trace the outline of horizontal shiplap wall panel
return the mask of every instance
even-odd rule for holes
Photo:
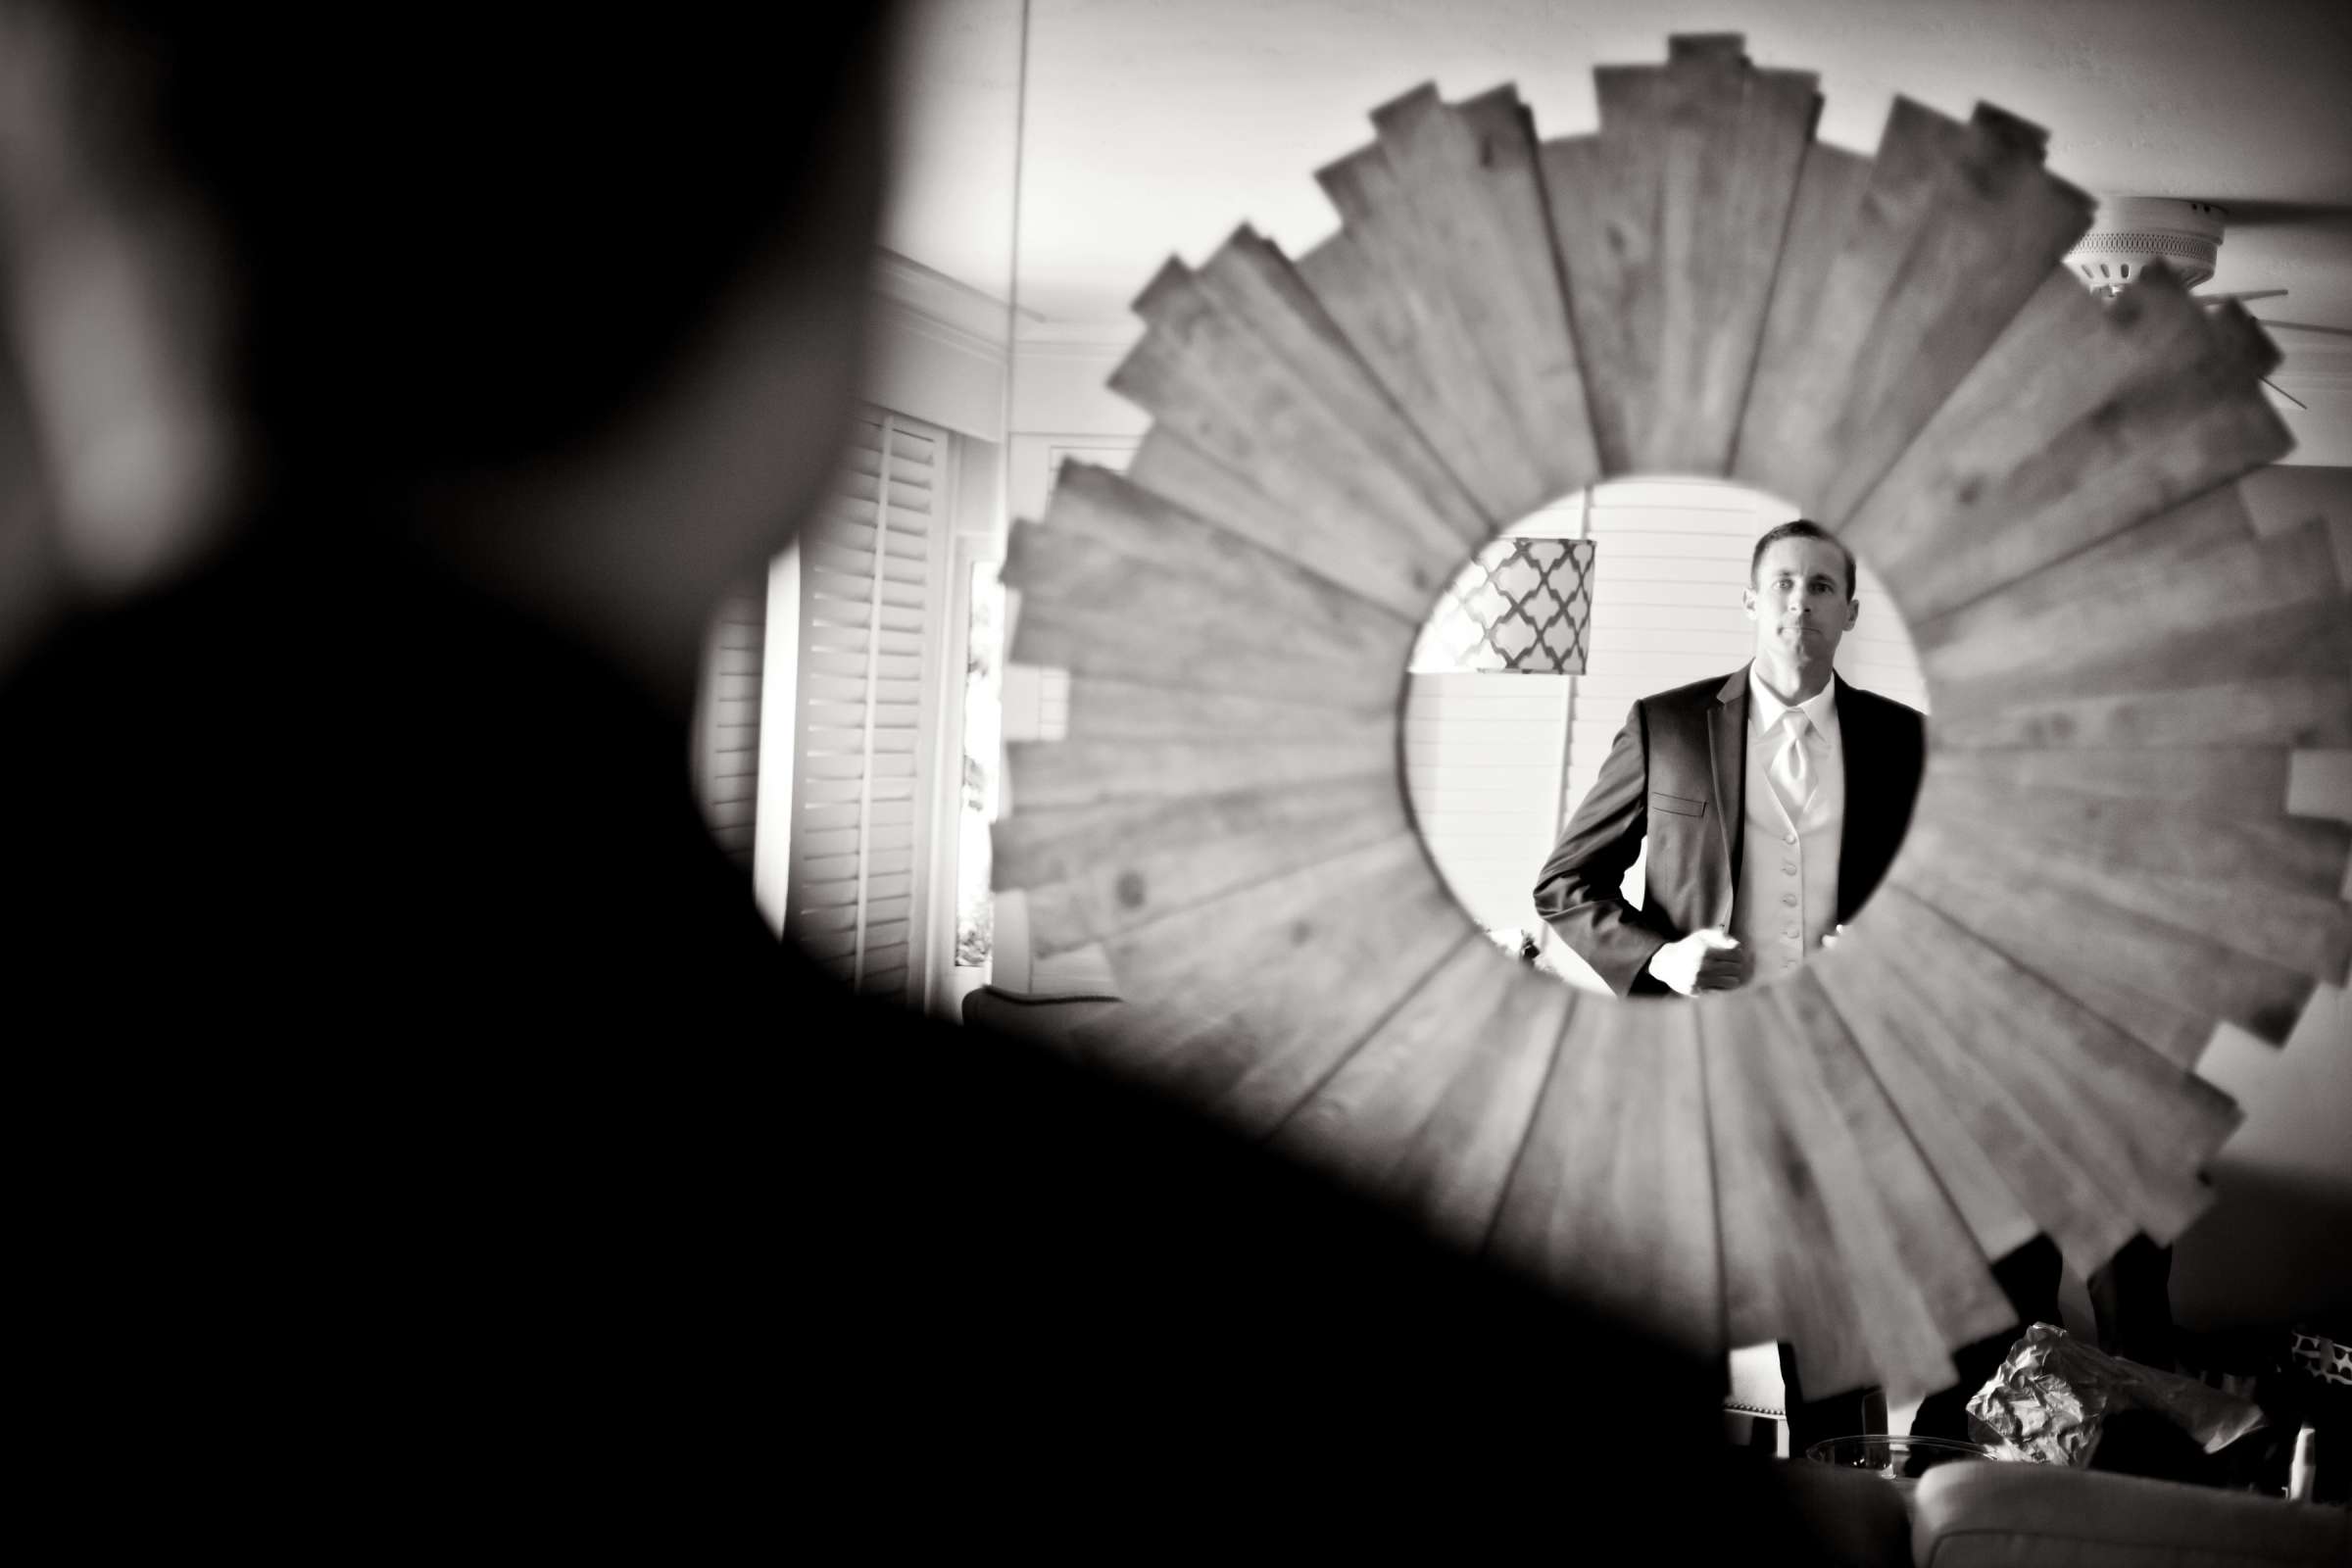
[[[1535,873],[1548,850],[1555,825],[1552,808],[1560,784],[1565,719],[1572,676],[1480,673],[1422,673],[1409,676],[1404,718],[1403,758],[1407,787],[1421,830],[1448,883],[1480,925],[1493,929],[1537,927],[1530,898]]]

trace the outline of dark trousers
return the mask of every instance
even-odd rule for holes
[[[2085,1285],[2094,1312],[2099,1348],[2124,1358],[2168,1371],[2176,1367],[2175,1325],[2170,1311],[2169,1280],[2173,1251],[2142,1235],[2134,1237],[2105,1267],[2088,1275]]]
[[[1883,1431],[1886,1422],[1883,1392],[1870,1387],[1812,1400],[1804,1399],[1792,1347],[1784,1341],[1777,1346],[1784,1388],[1784,1406],[1788,1428],[1788,1456],[1800,1460],[1812,1444],[1828,1439]]]

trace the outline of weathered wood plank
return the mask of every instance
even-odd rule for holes
[[[1877,567],[1926,547],[1991,510],[1982,504],[1993,473],[2037,452],[2095,404],[2100,366],[2112,380],[2132,357],[2119,342],[2132,328],[2132,346],[2152,355],[2167,343],[2184,357],[2195,351],[2194,324],[2187,316],[2166,306],[2148,322],[2137,309],[2119,323],[2064,265],[2053,265],[2022,307],[1966,373],[1921,433],[1838,529],[1848,546],[1866,554]],[[2044,484],[2063,496],[2064,476],[2052,469]],[[1906,615],[1924,621],[1929,612],[1906,600]],[[1971,461],[1961,439],[1992,455]]]
[[[1273,1145],[1316,1161],[1375,1192],[1395,1196],[1456,1246],[1475,1250],[1486,1234],[1575,998],[1563,988],[1509,962],[1482,938],[1474,935],[1271,1132]]]
[[[2059,645],[2041,662],[2015,662],[2000,649],[1929,651],[1924,657],[1938,715],[1978,715],[1989,709],[2058,698],[2190,690],[2225,681],[2253,681],[2299,676],[2318,678],[2352,672],[2352,604],[2332,593],[2269,610],[2257,610],[2178,629],[2168,636],[2141,637],[2128,627],[2107,626],[2113,640],[2104,645],[2085,639]],[[1962,665],[1976,658],[2001,659],[2006,666],[1988,674]],[[2130,620],[2129,612],[2108,619]]]
[[[1153,1077],[1174,1091],[1262,1132],[1250,1112],[1262,1101],[1278,1102],[1277,1117],[1418,986],[1469,929],[1467,918],[1437,877],[1417,837],[1406,832],[1304,869],[1252,884],[1121,933],[1102,945],[1129,1001],[1209,1020],[1150,1068]]]
[[[2210,748],[2271,745],[2305,748],[2352,747],[2352,678],[2293,675],[2204,683],[2166,689],[2003,701],[1997,692],[1983,694],[1973,710],[1948,693],[1936,692],[1935,745],[1945,749],[2152,748]]]
[[[1278,556],[1416,622],[1424,618],[1461,559],[1361,550],[1356,514],[1341,509],[1302,510],[1274,500],[1252,483],[1164,425],[1153,425],[1125,471],[1130,482]]]
[[[1614,141],[1596,133],[1546,140],[1538,154],[1555,250],[1565,276],[1600,466],[1610,476],[1636,472],[1633,455],[1642,434],[1662,333],[1658,241],[1658,146],[1642,137]],[[1604,82],[1610,74],[1606,67],[1594,74]]]
[[[1919,1153],[1926,1160],[1968,1230],[1978,1255],[1997,1260],[2046,1227],[2020,1199],[1995,1157],[1976,1135],[1975,1124],[1986,1120],[1987,1110],[1980,1106],[1973,1117],[1955,1110],[1955,1083],[1924,1061],[1900,1007],[1892,1004],[1892,993],[1871,973],[1874,963],[1886,961],[1864,938],[1849,936],[1838,948],[1816,957],[1804,972],[1832,1003],[1855,1050],[1859,1052]]]
[[[2259,377],[2276,364],[2276,351],[2241,311],[2208,312],[2158,266],[2091,321],[2079,313],[2102,308],[2082,294],[2061,306],[2074,282],[2060,270],[2005,341],[1986,356],[1850,520],[1844,535],[1898,590],[1906,614],[1924,623],[2273,461],[2292,447],[2291,438],[2262,393]]]
[[[1773,991],[1796,1057],[1809,1066],[1848,1141],[1860,1190],[1874,1200],[1876,1214],[1864,1256],[1883,1257],[1889,1242],[1899,1265],[1894,1276],[1923,1308],[1938,1350],[1973,1343],[2016,1323],[2016,1314],[1992,1275],[1969,1224],[1899,1115],[1870,1063],[1818,983],[1802,972]],[[1949,1385],[1946,1377],[1899,1392],[1890,1380],[1889,1397],[1900,1398]],[[1923,1378],[1938,1368],[1941,1358],[1922,1356],[1913,1365]]]
[[[1170,260],[1135,303],[1151,328],[1110,378],[1109,386],[1291,507],[1316,514],[1353,514],[1360,535],[1378,535],[1382,544],[1407,554],[1454,555],[1482,531],[1484,520],[1444,471],[1401,469],[1390,459],[1414,445],[1382,447],[1380,428],[1367,428],[1327,400],[1345,397],[1345,366],[1335,370],[1328,356],[1315,368],[1331,372],[1311,380],[1247,325],[1221,311],[1181,263]],[[1459,534],[1440,525],[1456,522]]]
[[[2044,810],[2036,801],[1934,788],[1922,791],[1921,809],[1937,827],[1978,845],[1978,852],[2041,895],[2065,895],[2141,916],[2224,950],[2310,978],[2338,983],[2352,957],[2352,912],[2335,898],[2352,834],[2284,818],[2232,824],[2147,810],[2111,815],[2101,810]],[[2276,872],[2263,878],[2256,858],[2267,853]],[[2232,851],[2243,851],[2244,865],[2233,864]]]
[[[1475,116],[1444,104],[1427,84],[1372,111],[1381,149],[1409,207],[1417,246],[1397,258],[1427,271],[1450,297],[1457,316],[1504,395],[1526,451],[1551,500],[1601,477],[1586,396],[1540,179],[1532,122],[1507,85],[1482,96]],[[1382,238],[1400,236],[1406,224],[1395,221],[1374,231]]]
[[[1392,773],[1280,789],[1249,790],[1173,799],[1147,797],[1061,808],[1023,807],[992,826],[993,884],[1000,890],[1037,886],[1083,876],[1124,854],[1147,856],[1194,848],[1209,854],[1225,838],[1278,838],[1334,815],[1378,825],[1391,834],[1408,827],[1400,792]]]
[[[1213,1081],[1215,1109],[1232,1124],[1251,1137],[1270,1138],[1361,1049],[1370,1032],[1384,1027],[1398,1009],[1417,1004],[1435,982],[1441,965],[1456,960],[1471,964],[1474,950],[1484,948],[1478,958],[1501,957],[1448,900],[1444,917],[1426,917],[1409,925],[1407,939],[1398,945],[1394,960],[1412,970],[1419,979],[1399,991],[1385,974],[1371,987],[1389,1002],[1361,1027],[1342,1035],[1302,1036],[1303,1043],[1281,1049],[1245,1050],[1237,1065],[1219,1071]],[[1397,1150],[1361,1150],[1366,1157],[1394,1157]]]
[[[1015,661],[1152,684],[1269,695],[1353,708],[1394,699],[1417,627],[1235,536],[1222,534],[1140,490],[1128,490],[1122,505],[1162,531],[1148,552],[1095,527],[1024,524],[1014,528],[1003,579],[1024,595],[1009,656]],[[1084,472],[1075,466],[1062,484],[1065,493]]]
[[[1601,133],[1546,144],[1543,165],[1603,466],[1608,472],[1724,473],[1728,466],[1819,103],[1812,74],[1753,69],[1732,36],[1713,48],[1704,40],[1674,38],[1666,66],[1596,70]]]
[[[2055,1144],[2062,1148],[2153,1240],[2168,1242],[2201,1214],[2213,1196],[2194,1176],[2234,1130],[2241,1116],[2230,1099],[2180,1064],[2165,1061],[1962,925],[1944,906],[1912,898],[1906,885],[1873,906],[1883,940],[1899,956],[1889,972],[1951,1029],[1953,1039],[1997,1080]]]
[[[1043,526],[1059,534],[1079,536],[1128,557],[1156,575],[1180,575],[1207,582],[1223,593],[1250,599],[1266,612],[1313,623],[1417,627],[1417,620],[1354,595],[1294,562],[1165,500],[1110,469],[1076,462],[1064,465]]]
[[[1821,101],[1812,73],[1760,70],[1716,54],[1692,53],[1670,63],[1669,73],[1683,78],[1679,95],[1685,113],[1708,122],[1697,136],[1679,126],[1666,147],[1661,207],[1664,313],[1658,370],[1651,392],[1650,440],[1635,453],[1638,466],[1647,471],[1725,473],[1729,467],[1758,352],[1774,280]]]
[[[1078,674],[1069,681],[1067,732],[1071,737],[1089,739],[1220,736],[1235,739],[1273,736],[1288,738],[1354,736],[1373,729],[1393,735],[1396,723],[1395,703],[1347,707],[1232,692],[1200,691]]]
[[[1706,1111],[1693,1008],[1668,1004],[1595,1002],[1579,1007],[1561,1043],[1495,1218],[1490,1250],[1572,1296],[1651,1329],[1699,1353],[1720,1353],[1727,1346]]]
[[[2283,788],[2245,810],[2224,797],[2194,809],[2169,800],[2118,799],[2075,791],[2021,791],[2008,785],[1959,777],[1938,771],[1924,783],[1919,806],[1940,818],[1971,824],[2020,849],[2078,858],[2122,872],[2189,879],[2212,886],[2331,896],[2352,846],[2352,826],[2274,814],[2283,803]],[[2279,783],[2282,787],[2285,753],[2275,753]]]
[[[2013,1089],[1962,1037],[1977,1026],[1981,1003],[1955,1016],[1936,1006],[1937,981],[1909,972],[1921,953],[1932,954],[1940,929],[1932,924],[1905,937],[1899,924],[1920,921],[1919,909],[1906,909],[1907,895],[1886,893],[1818,967],[1832,997],[1859,1033],[1893,1043],[1893,1051],[1931,1079],[1946,1115],[1959,1125],[2036,1225],[2070,1259],[2110,1256],[2137,1230],[2125,1195],[2102,1185],[2102,1167],[2085,1164],[2075,1144],[2072,1119]]]
[[[1753,1020],[1744,1042],[1775,1116],[1782,1143],[1781,1174],[1791,1188],[1822,1207],[1831,1250],[1784,1253],[1777,1262],[1784,1272],[1821,1268],[1832,1262],[1842,1272],[1875,1377],[1894,1400],[1914,1397],[1954,1381],[1947,1342],[1907,1271],[1887,1216],[1870,1188],[1874,1178],[1814,1067],[1801,1026],[1790,1010],[1789,986],[1761,987],[1752,993]],[[1789,1335],[1804,1368],[1806,1352],[1817,1349],[1800,1333]],[[1818,1386],[1807,1373],[1807,1395]]]
[[[1502,1007],[1490,1023],[1485,1047],[1447,1086],[1429,1118],[1383,1179],[1385,1189],[1434,1232],[1467,1252],[1485,1245],[1521,1149],[1564,1026],[1557,983],[1506,961],[1511,977]],[[1695,1215],[1711,1241],[1711,1210]]]
[[[1817,419],[1792,402],[1789,394],[1827,296],[1833,265],[1855,227],[1874,170],[1871,159],[1816,141],[1806,151],[1773,280],[1755,364],[1740,411],[1731,468],[1733,478],[1776,494],[1818,515],[1820,496],[1776,488],[1778,484],[1804,479],[1809,471],[1790,459],[1810,422]],[[1762,367],[1776,367],[1771,382],[1764,382]]]
[[[1700,1041],[1722,1256],[1727,1339],[1734,1346],[1784,1340],[1795,1347],[1800,1375],[1809,1396],[1822,1396],[1880,1381],[1878,1341],[1867,1337],[1852,1269],[1834,1265],[1841,1254],[1810,1151],[1783,1103],[1783,1068],[1771,1038],[1775,1027],[1766,987],[1713,997],[1693,1008]]]
[[[1514,518],[1532,509],[1526,498],[1543,493],[1545,482],[1521,451],[1496,391],[1455,326],[1444,317],[1444,303],[1427,298],[1408,281],[1396,281],[1360,228],[1345,227],[1297,261],[1297,273],[1449,469],[1460,477],[1489,516]],[[1348,187],[1386,179],[1379,148],[1363,149],[1329,174]]]
[[[1193,613],[1208,598],[1197,590],[1129,584],[1114,589],[1124,602],[1082,608],[1065,601],[1025,604],[1008,653],[1011,662],[1098,674],[1110,678],[1241,693],[1263,692],[1304,703],[1323,696],[1349,707],[1379,696],[1402,668],[1410,648],[1382,649],[1367,657],[1378,661],[1368,668],[1306,633],[1287,639],[1269,631],[1269,623],[1235,608],[1204,622]]]
[[[2034,751],[1966,751],[1939,746],[1940,730],[1932,725],[1929,779],[1947,778],[1989,789],[2065,792],[2123,801],[2152,801],[2224,808],[2233,816],[2280,814],[2288,809],[2287,788],[2292,753],[2282,746],[2198,749],[2098,747]]]
[[[2280,614],[2327,601],[2347,623],[2352,623],[2352,604],[2335,578],[2331,548],[2323,525],[2313,524],[2284,535],[2214,547],[2195,561],[2194,567],[2114,584],[2082,597],[2029,608],[1993,595],[1932,624],[1919,638],[1923,670],[1931,682],[2003,682],[2013,690],[2032,690],[2028,680],[2046,671],[2125,663],[2144,669],[2153,656],[2213,628]]]
[[[2172,584],[2192,565],[2230,546],[2245,544],[2256,538],[2236,485],[2226,484],[2132,526],[2088,548],[1998,589],[1955,612],[1905,622],[1915,644],[1924,647],[1966,641],[1973,627],[1991,617],[2023,618],[2060,607],[2133,596]]]
[[[1240,336],[1253,352],[1245,365],[1250,374],[1264,375],[1268,359],[1283,368],[1346,430],[1366,462],[1392,471],[1400,484],[1390,487],[1401,506],[1365,516],[1362,528],[1393,527],[1418,550],[1455,554],[1483,542],[1504,520],[1488,516],[1397,407],[1278,248],[1244,225],[1228,239],[1197,274],[1180,280],[1168,271],[1139,304],[1149,318],[1173,325],[1196,316],[1207,317],[1210,337],[1220,330]]]
[[[1351,779],[1395,777],[1394,734],[1243,743],[1214,738],[1074,740],[1011,743],[1007,748],[1007,766],[1016,812],[1040,807],[1080,807],[1137,798],[1161,802],[1252,789],[1281,789]]]
[[[1508,961],[1488,943],[1469,931],[1430,977],[1274,1126],[1268,1135],[1273,1146],[1367,1183],[1392,1164],[1434,1110],[1447,1084],[1468,1058],[1481,1051],[1488,1025],[1502,1006],[1512,977]],[[1570,996],[1562,996],[1555,1022],[1565,1023]]]
[[[1809,322],[1788,339],[1768,336],[1747,403],[1735,476],[1809,507],[1811,514],[1834,526],[1847,517],[2029,299],[2090,220],[2091,198],[2043,172],[2041,131],[1984,104],[1965,125],[1899,97],[1890,113],[1863,198],[1825,279]]]
[[[1888,875],[1888,883],[1911,889],[2024,967],[2066,992],[2078,974],[2133,992],[2179,1011],[2230,1018],[2273,1042],[2283,1041],[2312,990],[2313,978],[2140,911],[2124,909],[2064,882],[2055,865],[2035,865],[2030,856],[2010,856],[1983,834],[1918,814]]]
[[[1030,889],[1032,949],[1047,954],[1085,945],[1261,880],[1290,873],[1409,828],[1404,807],[1393,777],[1375,773],[1317,785],[1251,790],[1179,799],[1121,800],[1104,805],[1020,812],[997,825],[996,885]]]
[[[1341,233],[1301,258],[1298,269],[1319,300],[1450,466],[1478,494],[1490,515],[1516,519],[1560,493],[1522,434],[1521,414],[1473,335],[1443,273],[1443,238],[1425,231],[1385,150],[1376,143],[1317,172],[1316,178],[1344,220]]]

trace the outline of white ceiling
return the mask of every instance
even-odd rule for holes
[[[2095,193],[2190,196],[2239,207],[2209,290],[2287,287],[2290,296],[2258,304],[2259,318],[2352,328],[2352,7],[2321,0],[1652,0],[1640,6],[1537,0],[1030,0],[1020,185],[1019,296],[1033,332],[1084,335],[1122,329],[1128,302],[1171,252],[1198,263],[1244,220],[1298,255],[1337,225],[1311,172],[1369,139],[1368,110],[1425,79],[1453,99],[1513,80],[1546,137],[1593,127],[1592,66],[1661,61],[1669,31],[1743,31],[1759,64],[1815,71],[1826,98],[1821,136],[1867,152],[1896,92],[1961,118],[1982,98],[2049,128],[2052,171]],[[1021,0],[914,0],[900,80],[897,179],[882,237],[889,248],[1002,300],[1009,290],[1016,109],[1021,109]],[[2276,329],[2292,367],[2352,372],[2352,339]]]

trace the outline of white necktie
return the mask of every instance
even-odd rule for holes
[[[1799,817],[1813,791],[1815,779],[1805,741],[1809,725],[1804,712],[1790,709],[1784,717],[1788,736],[1768,768],[1768,777],[1792,822]]]

